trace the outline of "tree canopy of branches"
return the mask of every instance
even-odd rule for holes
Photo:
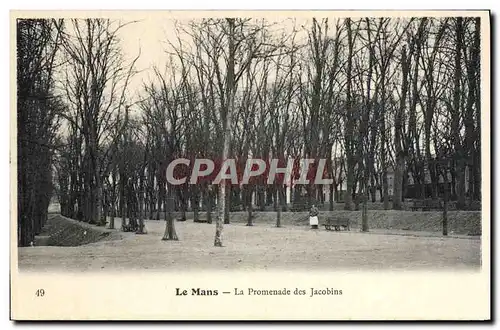
[[[58,22],[47,20],[26,20],[18,23],[19,209],[21,229],[20,244],[26,245],[42,227],[53,181],[63,214],[87,222],[114,227],[114,217],[122,216],[122,229],[145,233],[144,218],[166,220],[164,240],[178,240],[173,219],[186,220],[186,211],[193,210],[194,221],[212,222],[214,209],[216,226],[214,246],[222,246],[223,224],[230,224],[230,211],[243,210],[248,212],[247,226],[253,225],[253,212],[270,207],[276,211],[276,226],[281,227],[281,211],[303,210],[314,204],[326,204],[325,191],[329,189],[330,210],[335,200],[343,202],[345,210],[363,209],[362,230],[368,231],[367,202],[379,199],[385,209],[402,209],[404,198],[440,198],[444,188],[460,209],[466,209],[481,198],[480,105],[480,17],[417,18],[357,17],[353,18],[314,18],[299,25],[293,18],[278,23],[256,18],[198,19],[174,23],[174,37],[165,40],[165,66],[151,67],[150,78],[137,89],[138,100],[131,98],[130,81],[134,78],[136,58],[126,62],[118,34],[126,24],[103,19],[67,20]],[[190,171],[198,158],[214,159],[218,167],[227,158],[235,159],[238,173],[242,173],[247,160],[277,158],[284,167],[289,160],[294,163],[291,188],[280,180],[268,186],[265,179],[255,178],[244,184],[222,180],[214,186],[208,177],[191,185]],[[333,181],[328,187],[300,182],[300,158],[314,159],[309,171],[316,173],[320,159],[327,159],[323,176]],[[185,184],[171,185],[166,179],[166,167],[178,157],[192,160],[178,175],[187,176]],[[65,63],[58,70],[58,89],[52,73],[58,61]],[[443,160],[449,164],[443,173]]]

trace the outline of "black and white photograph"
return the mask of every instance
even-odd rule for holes
[[[289,296],[289,317],[309,319],[308,310],[295,312],[299,304],[341,305],[363,299],[350,288],[364,283],[348,283],[349,273],[402,275],[435,274],[485,280],[477,290],[489,289],[490,203],[490,20],[489,11],[393,12],[345,11],[171,12],[31,12],[11,11],[13,80],[11,148],[11,272],[15,278],[39,279],[35,286],[12,283],[13,309],[20,310],[56,295],[40,278],[94,278],[113,276],[112,290],[128,287],[128,279],[162,276],[164,285],[159,288],[172,304],[218,304],[251,304],[246,317],[252,319],[275,318],[254,305],[252,298],[270,305]],[[190,319],[182,314],[152,314],[135,308],[136,315],[88,314],[85,319]],[[290,285],[294,273],[327,275],[333,280]],[[207,280],[210,273],[242,278],[248,274],[246,287]],[[373,317],[371,313],[340,315],[326,309],[321,319],[360,319]],[[486,294],[481,302],[462,298],[458,310],[490,305]],[[283,282],[273,275],[272,283],[248,279],[254,274],[284,274]],[[97,290],[94,300],[127,299]],[[489,309],[480,314],[464,314],[456,317],[489,319]],[[41,312],[17,313],[26,319],[45,318]],[[182,274],[196,278],[196,284],[175,282]],[[416,283],[411,292],[432,295]],[[442,301],[460,300],[435,291]],[[407,318],[413,314],[395,312],[392,319]],[[72,319],[82,316],[61,314],[57,318]],[[455,319],[443,311],[442,318]]]

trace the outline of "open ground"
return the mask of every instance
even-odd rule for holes
[[[146,220],[147,235],[141,235],[112,231],[111,237],[94,243],[71,247],[43,246],[19,248],[19,266],[22,271],[69,271],[73,272],[134,270],[151,271],[206,270],[268,270],[272,269],[363,270],[442,270],[479,269],[481,262],[481,237],[458,236],[442,237],[437,233],[423,232],[406,232],[375,229],[368,233],[362,233],[354,227],[352,231],[328,232],[323,229],[313,230],[307,226],[287,225],[279,229],[267,223],[248,227],[241,223],[225,224],[222,248],[213,246],[215,224],[195,223],[189,220],[185,222],[175,222],[179,241],[162,241],[165,221]],[[120,229],[120,220],[116,219],[115,227]],[[103,228],[95,227],[99,230],[110,231]]]

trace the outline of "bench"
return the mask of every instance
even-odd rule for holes
[[[426,199],[424,200],[415,200],[412,207],[411,206],[412,211],[423,210],[421,211],[440,210],[442,209],[441,201],[440,200],[432,199]]]
[[[350,232],[350,222],[348,218],[328,218],[326,223],[324,224],[323,225],[327,231],[333,231],[331,230],[339,231],[343,228],[345,230],[349,230]]]

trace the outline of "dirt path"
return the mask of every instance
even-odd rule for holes
[[[385,235],[377,233],[364,234],[357,231],[345,232],[327,232],[323,230],[313,231],[306,227],[289,226],[282,228],[277,228],[266,225],[247,227],[241,224],[226,225],[224,229],[224,248],[213,248],[214,224],[197,224],[190,222],[175,222],[180,241],[161,241],[164,228],[164,221],[146,221],[147,235],[136,235],[132,233],[123,233],[121,240],[104,241],[75,247],[28,247],[19,249],[19,264],[21,270],[36,271],[49,271],[62,270],[76,272],[92,271],[155,270],[236,269],[240,270],[249,269],[350,269],[354,270],[363,269],[478,269],[480,265],[480,239],[467,239],[435,237],[420,237],[396,235]],[[116,226],[118,229],[121,223],[117,221]]]

